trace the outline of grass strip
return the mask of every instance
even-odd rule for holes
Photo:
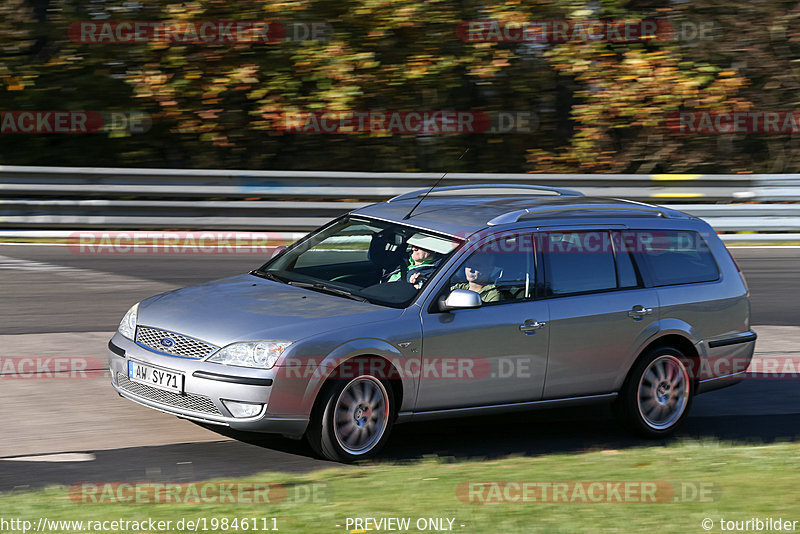
[[[401,532],[433,531],[428,518],[452,518],[452,531],[465,533],[530,532],[703,532],[701,521],[711,518],[714,532],[721,531],[720,522],[775,519],[800,520],[800,510],[797,506],[800,444],[792,442],[750,445],[703,441],[674,441],[671,445],[530,457],[511,457],[495,460],[458,460],[451,458],[432,458],[410,463],[372,463],[299,475],[268,473],[237,480],[245,488],[251,483],[279,483],[276,502],[250,502],[245,493],[232,503],[213,498],[198,503],[154,502],[153,492],[138,500],[128,491],[118,503],[112,493],[82,492],[78,486],[56,486],[36,491],[17,491],[0,494],[0,518],[23,518],[36,524],[38,519],[98,521],[151,519],[166,521],[203,521],[207,532],[262,532],[276,526],[284,532],[386,532],[390,529],[359,529],[353,518],[408,518],[411,527]],[[625,496],[624,483],[656,484],[658,502],[642,502],[642,496]],[[593,502],[602,492],[592,490],[591,483],[621,483],[622,501],[610,490],[601,502]],[[565,496],[543,491],[544,486],[569,483]],[[525,482],[537,489],[525,495],[508,482]],[[234,518],[256,518],[256,525],[239,523],[235,529],[230,527]],[[82,532],[65,526],[47,532]],[[92,501],[91,493],[100,503],[82,503],[80,499]],[[436,526],[450,527],[446,519]],[[469,486],[477,482],[497,483]],[[186,492],[174,498],[188,497]]]

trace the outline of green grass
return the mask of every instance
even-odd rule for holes
[[[800,442],[750,446],[709,441],[684,441],[665,446],[531,457],[515,457],[486,461],[457,461],[446,457],[402,464],[378,463],[320,471],[305,475],[267,473],[241,480],[255,482],[278,482],[286,484],[289,498],[279,504],[81,504],[71,501],[66,487],[53,487],[39,491],[0,494],[0,518],[23,518],[37,523],[39,516],[54,520],[133,520],[149,518],[160,520],[262,517],[276,517],[280,532],[344,532],[347,517],[411,517],[411,532],[419,532],[414,525],[418,518],[455,518],[454,531],[466,533],[526,532],[704,532],[700,521],[709,517],[715,522],[713,532],[720,532],[719,519],[744,521],[756,516],[800,520],[798,473],[800,462]],[[711,490],[704,501],[643,503],[619,502],[607,503],[555,502],[500,503],[490,504],[463,502],[457,495],[457,487],[466,481],[637,481],[667,483],[679,488],[682,482]],[[313,487],[315,499],[295,499],[294,495],[306,496]],[[75,532],[79,530],[52,530],[52,532]],[[226,531],[209,527],[210,532]]]

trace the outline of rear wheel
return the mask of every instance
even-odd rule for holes
[[[630,373],[623,388],[618,404],[620,414],[631,429],[646,437],[655,438],[668,436],[675,431],[688,415],[694,393],[693,384],[688,371],[688,362],[683,352],[671,347],[661,347],[651,351],[638,361]]]
[[[331,460],[343,462],[350,462],[371,457],[379,451],[388,437],[394,418],[394,409],[390,386],[387,382],[370,375],[362,375],[350,380],[338,380],[330,383],[323,393],[306,436],[312,448],[320,455]]]

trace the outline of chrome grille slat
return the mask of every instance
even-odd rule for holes
[[[150,327],[138,326],[136,330],[136,342],[146,347],[159,352],[174,356],[195,359],[202,359],[218,349],[218,347],[187,336],[172,332]],[[171,347],[166,347],[161,344],[161,340],[166,337],[173,339],[176,343]]]
[[[125,374],[117,373],[117,385],[122,389],[133,394],[153,401],[161,404],[199,413],[222,416],[223,415],[211,399],[204,396],[192,394],[181,395],[151,387],[147,385],[131,381]]]

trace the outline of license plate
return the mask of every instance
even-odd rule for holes
[[[180,394],[184,392],[184,384],[185,378],[183,374],[175,371],[167,370],[154,367],[137,362],[128,360],[128,377],[131,381],[147,385],[156,388]]]

